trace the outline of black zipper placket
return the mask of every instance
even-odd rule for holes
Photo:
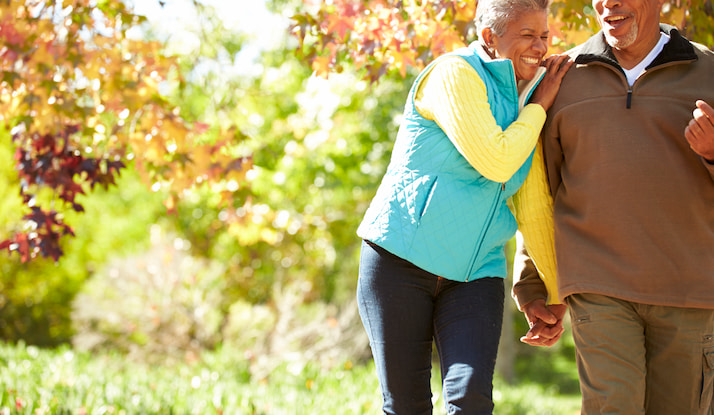
[[[477,259],[489,228],[490,228],[494,215],[506,190],[506,182],[502,182],[499,190],[497,190],[496,198],[490,210],[487,222],[486,223],[481,234],[468,267],[465,282],[468,282],[473,268]],[[520,103],[515,72],[511,61],[511,72],[513,85],[516,86],[515,90],[516,118],[520,110]]]
[[[627,97],[626,105],[626,109],[630,109],[631,108],[632,96],[633,89],[632,86],[628,86]]]

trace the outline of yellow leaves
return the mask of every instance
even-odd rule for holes
[[[475,16],[475,8],[474,8],[471,0],[463,0],[454,3],[457,3],[454,5],[456,12],[455,11],[454,21],[468,22],[473,20]]]
[[[313,70],[317,76],[326,77],[330,73],[332,65],[332,56],[318,56],[313,60],[312,65]]]
[[[226,219],[228,234],[235,238],[240,245],[246,246],[253,245],[259,242],[264,242],[273,245],[277,244],[282,237],[279,231],[265,224],[270,224],[275,219],[276,213],[269,206],[262,204],[253,204],[251,200],[247,200],[243,207],[238,210],[241,214],[230,213]]]
[[[210,186],[221,183],[235,192],[245,180],[245,172],[253,166],[249,159],[232,155],[228,150],[233,143],[232,138],[236,132],[229,130],[210,131],[207,124],[197,123],[190,125],[183,120],[171,109],[168,113],[159,108],[148,108],[135,121],[136,130],[129,134],[130,147],[135,157],[135,165],[145,183],[150,187],[167,192],[173,198],[179,198],[196,187],[206,185]],[[207,139],[207,134],[216,136]],[[230,201],[227,194],[226,202]],[[226,186],[230,182],[235,184]]]
[[[447,52],[449,52],[465,45],[464,41],[458,33],[457,33],[449,27],[445,28],[441,28],[434,33],[432,37],[431,47],[432,55],[437,56]]]
[[[416,52],[408,48],[404,48],[400,51],[388,51],[387,55],[389,63],[393,65],[398,69],[401,76],[405,78],[407,69],[409,66],[416,67]]]
[[[686,23],[688,15],[688,10],[687,6],[673,7],[672,3],[667,3],[663,9],[666,12],[662,14],[664,14],[667,21],[676,26],[681,27],[686,26]]]

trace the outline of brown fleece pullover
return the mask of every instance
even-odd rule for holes
[[[698,98],[714,105],[714,53],[703,46],[686,41],[674,28],[661,26],[672,37],[663,50],[631,87],[601,32],[569,53],[576,58],[575,64],[564,78],[559,95],[550,110],[543,134],[544,155],[554,206],[555,240],[559,295],[561,300],[574,293],[596,293],[647,304],[714,309],[714,166],[693,152],[683,135]],[[527,266],[514,286],[514,295],[520,305],[545,295],[544,287],[531,265]]]

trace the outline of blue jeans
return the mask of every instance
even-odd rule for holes
[[[504,301],[504,282],[502,278],[483,278],[464,283],[445,279],[423,270],[369,242],[363,242],[362,247],[357,295],[360,315],[368,335],[382,392],[384,414],[432,414],[431,391],[430,387],[432,344],[436,344],[441,366],[443,392],[447,414],[493,414],[492,382],[502,322]]]

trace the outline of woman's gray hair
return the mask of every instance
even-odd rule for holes
[[[499,36],[503,36],[510,21],[520,18],[523,13],[534,11],[549,11],[551,0],[478,0],[475,19],[474,20],[479,38],[484,28],[490,28],[495,35]]]

